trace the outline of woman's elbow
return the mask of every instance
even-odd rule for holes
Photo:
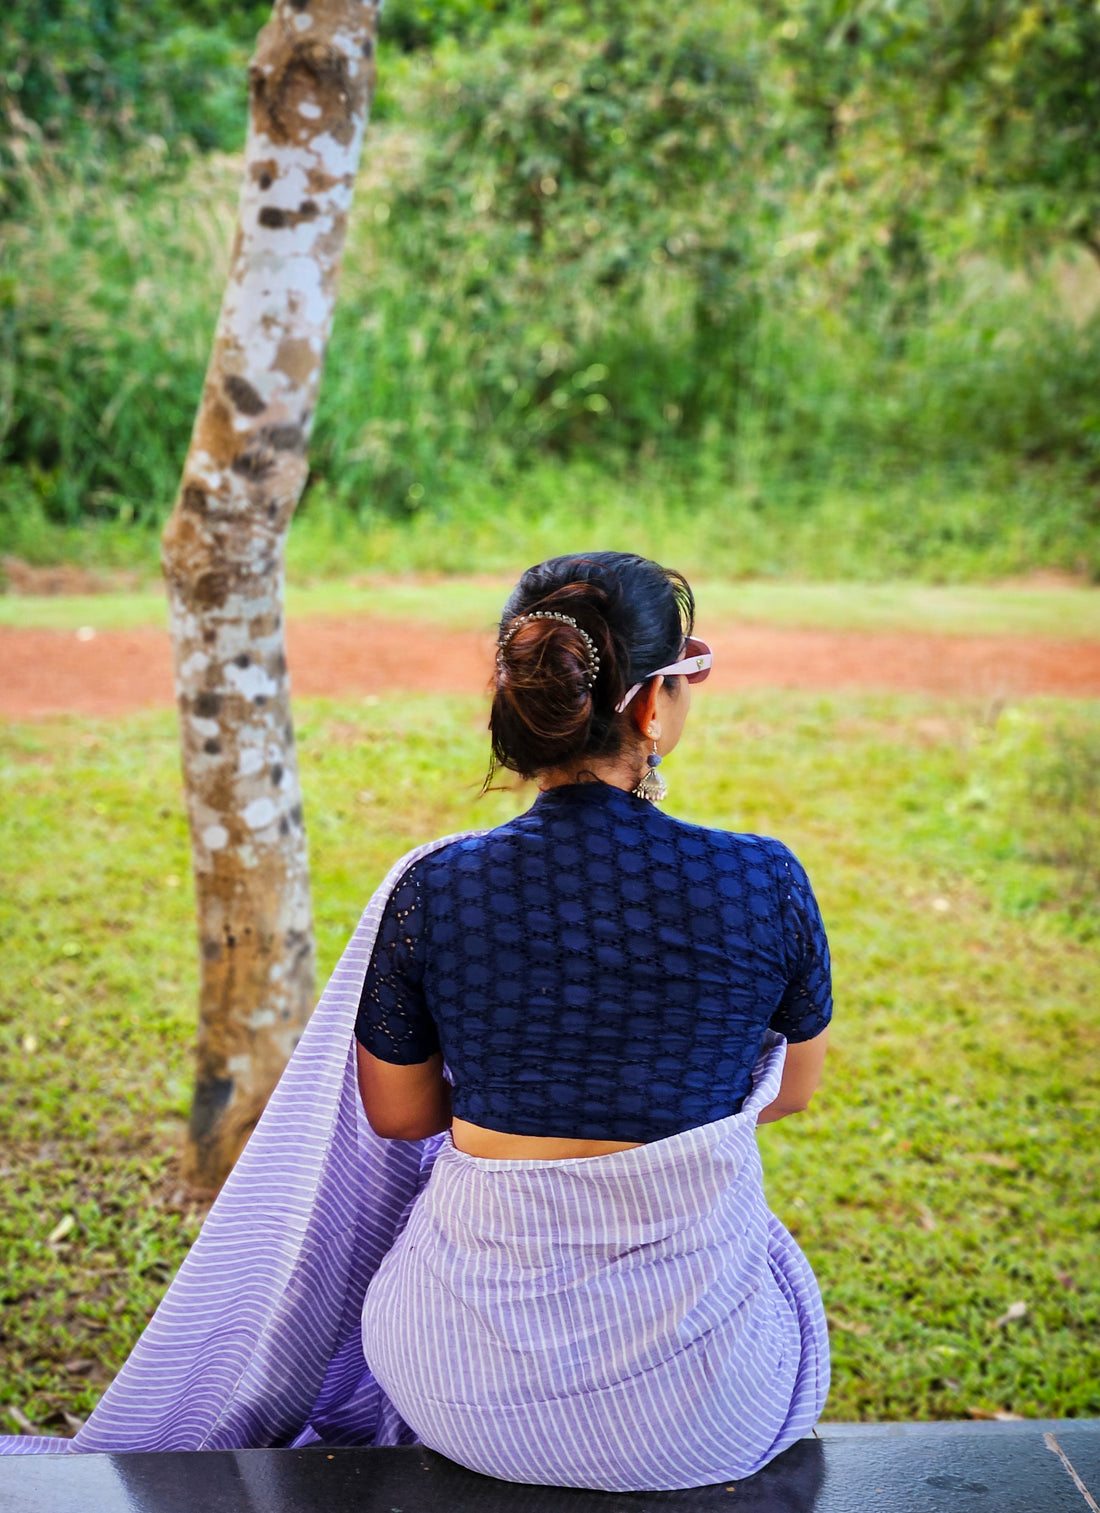
[[[373,1116],[368,1113],[367,1118],[373,1132],[381,1138],[395,1140],[415,1141],[439,1133],[448,1126],[436,1120],[418,1120],[397,1117]]]
[[[796,1092],[782,1099],[785,1114],[792,1114],[806,1111],[811,1103],[815,1090]]]
[[[425,1062],[405,1066],[376,1060],[361,1044],[357,1048],[357,1078],[363,1111],[373,1132],[381,1138],[414,1141],[439,1133],[450,1125],[450,1087],[443,1077],[442,1057],[438,1054]]]
[[[793,1093],[782,1094],[759,1113],[757,1120],[758,1125],[770,1123],[807,1110],[814,1093]]]

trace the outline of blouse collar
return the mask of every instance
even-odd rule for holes
[[[652,808],[648,800],[642,799],[625,790],[599,780],[559,785],[539,793],[533,807],[585,804],[592,804],[604,807],[622,807],[628,810],[635,810],[639,805],[646,809]]]

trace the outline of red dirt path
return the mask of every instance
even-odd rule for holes
[[[781,629],[739,625],[715,629],[713,688],[881,689],[988,698],[1041,694],[1100,697],[1100,642],[1005,635],[968,636]],[[100,632],[87,641],[70,632],[0,628],[0,719],[32,719],[61,712],[105,717],[173,702],[168,636],[157,628]],[[483,635],[426,624],[351,617],[303,619],[289,624],[289,658],[295,695],[345,696],[401,691],[479,692],[485,688],[491,662],[491,641]]]

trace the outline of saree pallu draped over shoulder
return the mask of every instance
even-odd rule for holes
[[[72,1440],[29,1435],[0,1437],[1,1453],[111,1452],[424,1443],[476,1470],[520,1482],[612,1489],[672,1489],[747,1476],[809,1430],[821,1412],[828,1387],[828,1345],[820,1297],[812,1272],[793,1239],[766,1207],[755,1135],[756,1115],[777,1093],[786,1044],[770,1036],[742,1112],[712,1124],[607,1156],[556,1161],[488,1161],[457,1152],[448,1135],[417,1142],[382,1140],[367,1125],[357,1090],[353,1030],[362,984],[384,906],[407,866],[459,837],[446,837],[402,857],[371,899],[256,1129],[155,1315],[88,1422]]]

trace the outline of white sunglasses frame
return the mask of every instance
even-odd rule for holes
[[[703,648],[703,652],[698,652],[667,666],[656,669],[639,682],[632,686],[616,706],[616,713],[622,713],[645,684],[658,676],[688,675],[701,672],[709,672],[713,665],[713,652],[709,645],[697,637],[688,637],[688,642]]]

